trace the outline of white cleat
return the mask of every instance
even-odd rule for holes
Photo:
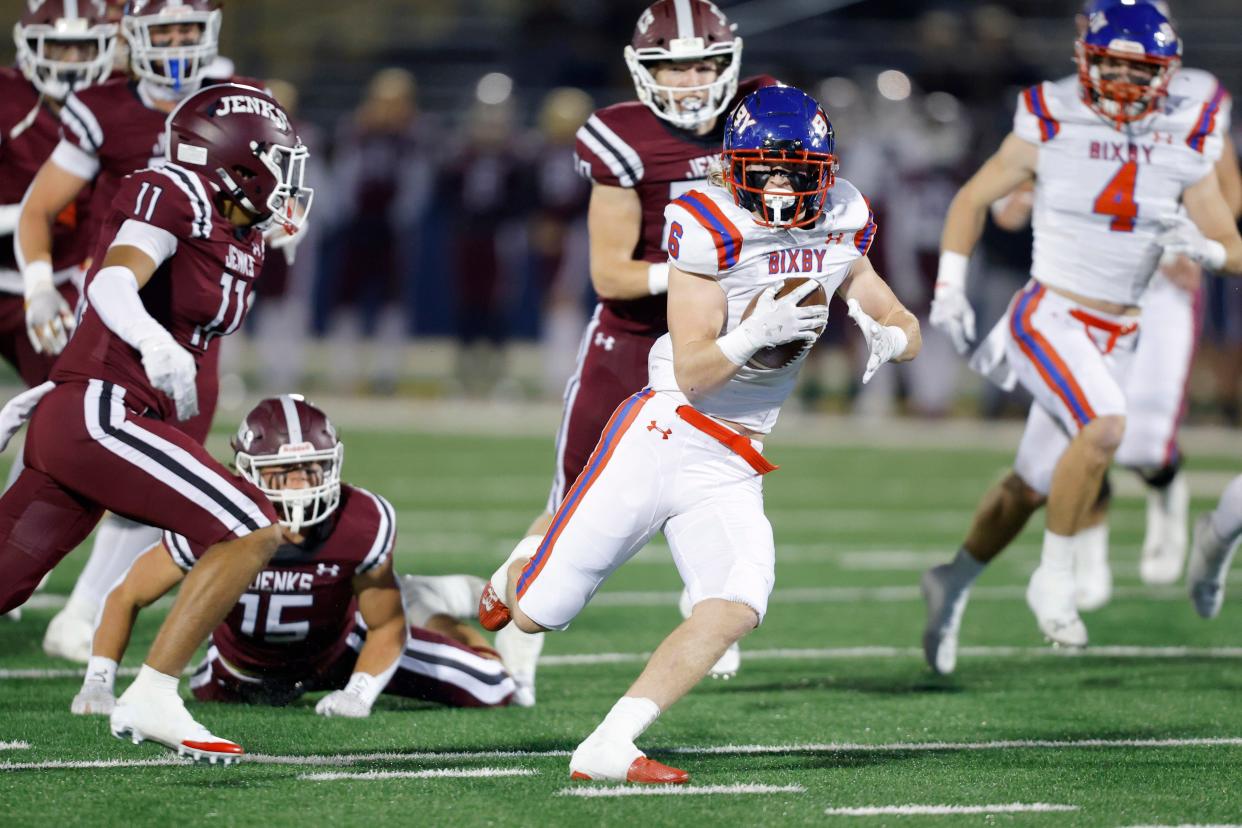
[[[111,733],[118,739],[129,739],[136,745],[148,740],[161,744],[180,755],[202,762],[229,764],[242,758],[244,751],[238,744],[214,736],[190,715],[179,696],[147,694],[132,694],[132,686],[117,701],[110,718]]]
[[[929,667],[938,674],[947,675],[953,672],[955,667],[961,621],[967,604],[970,588],[969,584],[962,586],[954,583],[948,575],[952,565],[945,564],[932,568],[923,574],[920,585],[921,592],[927,608],[927,620],[922,640],[925,659]]]
[[[1082,542],[1075,548],[1074,565],[1075,602],[1078,610],[1088,612],[1100,609],[1110,601],[1113,583],[1113,579],[1108,559],[1107,535],[1101,535],[1099,544],[1089,541]]]
[[[735,641],[720,657],[709,670],[708,675],[714,679],[728,680],[736,676],[740,669],[741,657],[739,644]],[[693,610],[688,591],[684,589],[679,598],[678,608],[684,620],[691,616]]]
[[[1179,472],[1163,490],[1149,489],[1147,496],[1147,525],[1140,564],[1140,577],[1146,585],[1167,585],[1176,583],[1180,576],[1187,552],[1189,497],[1189,488],[1184,474]]]
[[[45,633],[42,644],[44,652],[51,657],[61,658],[78,663],[85,664],[90,660],[94,631],[93,621],[86,620],[64,609],[51,620]]]
[[[111,715],[116,705],[116,699],[111,689],[96,682],[87,682],[71,702],[71,712],[76,715]]]
[[[1071,648],[1082,648],[1088,644],[1087,630],[1078,614],[1076,604],[1072,570],[1057,571],[1041,564],[1031,576],[1026,592],[1026,599],[1029,607],[1035,615],[1040,630],[1053,645]]]
[[[1187,570],[1187,582],[1191,599],[1197,613],[1203,618],[1210,619],[1218,615],[1223,604],[1226,578],[1232,559],[1238,547],[1238,541],[1228,545],[1220,539],[1211,525],[1211,512],[1199,517],[1195,524],[1193,542]]]
[[[516,624],[510,624],[496,632],[494,641],[497,652],[517,685],[511,703],[521,707],[534,707],[536,702],[535,681],[538,658],[544,645],[545,633],[526,633],[519,629]]]

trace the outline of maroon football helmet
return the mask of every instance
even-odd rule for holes
[[[623,53],[634,82],[638,98],[659,117],[682,129],[693,129],[714,119],[723,112],[736,93],[739,77],[742,40],[735,35],[735,26],[710,0],[657,0],[641,14],[629,47]],[[651,68],[653,64],[670,61],[698,61],[711,58],[720,58],[721,65],[715,81],[701,86],[672,86],[657,84]]]
[[[302,226],[312,204],[313,190],[303,186],[308,150],[294,131],[287,113],[276,100],[256,88],[235,84],[221,84],[208,86],[183,100],[166,121],[166,144],[170,161],[200,172],[264,228],[274,220],[292,235]]]
[[[166,87],[176,96],[197,90],[210,67],[217,57],[221,17],[220,0],[129,0],[125,8],[120,28],[129,46],[132,71],[140,78],[158,87]],[[162,35],[161,28],[179,24],[190,24],[202,26],[197,42],[181,45],[155,45]]]
[[[111,72],[118,28],[107,20],[107,7],[103,0],[27,0],[25,12],[14,28],[18,65],[25,76],[42,94],[62,102],[70,93],[105,80]],[[77,46],[84,57],[68,61],[55,47],[66,48]]]
[[[341,494],[341,467],[343,460],[343,446],[326,414],[299,395],[289,394],[263,400],[248,413],[230,443],[235,453],[235,464],[238,471],[257,486],[275,505],[282,524],[294,532],[323,522],[338,508]],[[304,470],[306,487],[286,488],[290,472],[296,469]]]

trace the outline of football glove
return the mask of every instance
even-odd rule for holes
[[[895,326],[884,326],[865,313],[856,299],[851,299],[847,301],[848,314],[858,325],[867,342],[870,353],[862,379],[863,385],[868,382],[882,364],[890,361],[904,352],[908,344],[908,337],[902,328]]]
[[[1218,270],[1224,266],[1227,258],[1225,247],[1219,242],[1206,238],[1192,220],[1187,216],[1180,214],[1161,220],[1162,231],[1155,242],[1163,248],[1162,262],[1167,262],[1183,255],[1201,264],[1209,270]]]
[[[42,261],[29,268],[23,275],[25,283],[24,296],[27,335],[36,353],[53,355],[60,354],[77,324],[72,309],[53,283],[50,266]]]
[[[317,704],[315,709],[318,714],[327,717],[366,718],[370,715],[371,705],[358,695],[348,690],[337,690],[323,697]]]
[[[942,254],[929,317],[930,324],[949,336],[958,354],[965,354],[976,337],[975,315],[965,291],[967,259],[963,255],[946,251]]]
[[[197,391],[195,380],[197,369],[194,358],[177,344],[170,335],[149,337],[138,344],[144,370],[153,387],[167,394],[175,404],[177,420],[186,421],[198,413]]]
[[[775,297],[779,285],[770,286],[761,293],[751,314],[732,331],[717,340],[717,344],[728,359],[735,364],[743,365],[759,350],[796,341],[814,343],[819,335],[818,331],[827,323],[828,305],[813,305],[799,308],[798,303],[820,285],[814,280],[808,280],[780,298]]]
[[[115,707],[116,701],[112,689],[99,682],[87,681],[83,685],[80,691],[73,699],[71,705],[71,712],[76,715],[110,715]]]

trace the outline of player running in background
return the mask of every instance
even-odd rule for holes
[[[247,414],[232,442],[236,468],[268,497],[288,535],[213,635],[205,659],[193,674],[190,687],[198,700],[284,705],[306,692],[332,690],[314,709],[324,716],[366,717],[380,692],[458,706],[505,705],[516,687],[497,657],[476,632],[469,642],[407,625],[392,559],[396,536],[395,511],[382,497],[341,482],[343,446],[325,413],[296,395],[265,399]],[[114,704],[113,687],[117,665],[127,645],[137,613],[182,582],[206,549],[182,536],[165,531],[163,542],[142,554],[105,600],[84,684],[70,707],[75,714],[111,714]]]
[[[1168,98],[1167,89],[1180,57],[1181,44],[1165,17],[1151,5],[1124,5],[1095,13],[1078,44],[1079,77],[1029,88],[1020,95],[1013,133],[955,197],[947,217],[932,321],[964,348],[973,335],[973,317],[964,289],[968,256],[977,241],[989,204],[1031,181],[1035,186],[1032,277],[971,363],[992,377],[1009,370],[1035,397],[1013,472],[984,495],[964,544],[951,563],[928,571],[922,581],[929,614],[923,642],[927,661],[939,673],[953,670],[958,632],[970,585],[985,565],[1013,539],[1043,496],[1047,495],[1047,522],[1040,562],[1027,588],[1027,601],[1044,635],[1058,645],[1085,646],[1088,636],[1075,605],[1074,552],[1126,427],[1127,403],[1124,386],[1138,337],[1140,300],[1162,255],[1182,254],[1220,271],[1242,272],[1242,243],[1212,168],[1222,149],[1219,129],[1201,101]]]
[[[1201,265],[1184,256],[1158,268],[1141,300],[1143,328],[1124,389],[1128,404],[1125,434],[1115,456],[1115,463],[1132,469],[1147,483],[1147,520],[1139,571],[1145,584],[1170,584],[1179,578],[1187,549],[1189,491],[1180,469],[1183,461],[1178,438],[1199,330],[1203,290]],[[1213,74],[1182,65],[1170,80],[1168,97],[1201,102],[1204,114],[1215,120],[1224,144],[1214,167],[1224,196],[1236,219],[1242,214],[1242,180],[1235,148],[1229,134],[1230,100]],[[1108,561],[1108,483],[1085,530],[1080,533],[1075,555],[1076,600],[1080,611],[1102,607],[1111,597],[1112,577]],[[1025,228],[1031,217],[1031,198],[1006,196],[1004,209],[992,209],[999,226],[1014,230]],[[1076,20],[1080,36],[1086,33],[1089,15],[1119,4],[1120,0],[1091,0]],[[1168,7],[1162,0],[1138,0],[1154,6],[1168,18]],[[1049,454],[1042,477],[1049,477],[1056,458]]]
[[[772,530],[762,507],[762,475],[775,469],[759,451],[795,383],[805,354],[827,322],[828,304],[798,306],[816,288],[840,294],[866,337],[871,353],[864,381],[885,361],[913,359],[921,344],[918,324],[871,267],[866,255],[875,235],[874,219],[862,195],[845,180],[835,179],[834,133],[824,111],[807,95],[790,87],[769,87],[748,95],[729,118],[724,137],[722,185],[689,191],[667,206],[670,333],[660,338],[650,353],[649,387],[631,396],[615,411],[585,469],[565,497],[544,540],[529,557],[520,546],[492,577],[480,607],[480,619],[492,630],[513,620],[525,631],[564,630],[605,580],[662,529],[692,601],[693,614],[660,644],[637,681],[570,758],[572,778],[653,783],[686,782],[688,774],[646,758],[634,742],[661,714],[700,681],[723,653],[762,621],[774,581],[775,551]],[[782,368],[765,369],[751,362],[760,349],[802,342]],[[790,272],[807,280],[780,299],[775,294]],[[742,319],[752,298],[754,313]]]
[[[169,160],[157,169],[139,171],[123,181],[95,246],[82,323],[53,368],[51,381],[21,395],[0,411],[5,442],[34,407],[26,442],[27,466],[0,502],[0,613],[24,603],[44,574],[87,537],[106,510],[168,529],[207,549],[186,580],[135,682],[120,698],[112,718],[113,729],[205,757],[237,755],[241,747],[211,735],[190,716],[177,692],[179,677],[195,651],[275,551],[282,535],[271,502],[251,483],[229,474],[196,439],[177,426],[198,412],[196,375],[219,347],[218,338],[235,332],[244,320],[265,255],[263,228],[276,220],[296,227],[309,209],[312,193],[302,185],[307,155],[278,102],[250,87],[226,84],[208,87],[188,97],[168,119]]]
[[[50,356],[61,352],[74,325],[71,305],[52,290],[51,273],[53,258],[60,262],[62,238],[52,234],[57,216],[93,187],[88,222],[79,224],[72,239],[91,250],[124,178],[165,158],[164,121],[178,103],[210,81],[206,73],[217,56],[221,16],[218,0],[133,0],[126,5],[121,24],[134,78],[120,77],[68,96],[61,112],[63,138],[41,168],[23,202],[15,243],[27,297],[26,323],[37,349]],[[82,662],[89,656],[92,625],[104,594],[139,554],[160,540],[159,530],[110,514],[100,526],[90,557],[65,607],[50,622],[43,644],[47,654]],[[211,348],[198,372],[199,416],[177,425],[201,443],[209,432],[218,393],[217,348]],[[260,88],[260,83],[243,78],[236,81]]]
[[[666,295],[668,282],[667,225],[663,211],[669,201],[706,182],[710,162],[719,154],[725,113],[750,91],[776,82],[764,75],[739,82],[742,41],[725,15],[709,0],[657,0],[641,14],[624,55],[639,99],[598,109],[578,131],[576,150],[580,171],[592,182],[588,219],[591,280],[599,301],[581,340],[576,369],[565,387],[565,406],[556,439],[556,469],[545,512],[534,521],[522,542],[527,558],[534,552],[571,485],[576,481],[616,406],[647,382],[647,357],[655,341],[667,332]],[[498,635],[497,646],[520,684],[519,703],[534,703],[534,664],[542,642],[510,627]],[[725,676],[737,670],[737,650],[718,667]]]
[[[1210,619],[1218,616],[1224,600],[1225,584],[1231,563],[1242,540],[1242,475],[1229,482],[1214,511],[1200,515],[1195,524],[1192,545],[1187,570],[1187,583],[1192,603],[1199,616]]]

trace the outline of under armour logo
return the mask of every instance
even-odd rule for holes
[[[597,332],[595,336],[594,343],[597,346],[601,346],[607,351],[612,351],[615,344],[615,337],[603,334],[602,332]]]
[[[647,428],[648,431],[655,431],[661,434],[663,440],[668,440],[671,434],[671,429],[665,429],[659,427],[656,420],[651,420]]]
[[[328,565],[318,562],[316,574],[320,576],[327,575],[334,577],[338,576],[340,569],[339,565]]]
[[[825,244],[839,244],[843,242],[844,238],[844,233],[840,232],[834,232],[828,234],[825,241]]]
[[[1159,143],[1174,144],[1173,134],[1159,131],[1153,131],[1152,136],[1154,142]]]

